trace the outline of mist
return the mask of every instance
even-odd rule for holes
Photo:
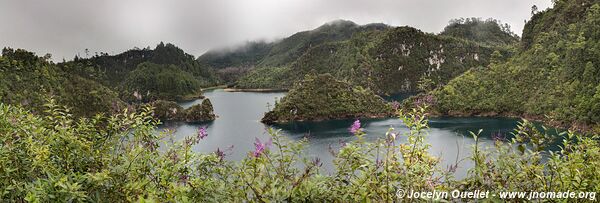
[[[300,31],[313,29],[327,22],[340,19],[349,20],[358,24],[383,23],[393,26],[413,26],[426,32],[439,33],[453,18],[468,17],[494,18],[511,25],[513,32],[520,35],[525,21],[531,16],[531,6],[536,5],[541,11],[551,6],[550,0],[448,0],[444,1],[428,0],[415,1],[403,0],[384,0],[376,1],[354,0],[333,0],[329,1],[307,0],[260,0],[250,1],[216,0],[199,1],[187,0],[112,0],[96,1],[62,0],[45,1],[39,0],[2,0],[0,4],[0,17],[5,23],[0,29],[0,46],[27,49],[41,55],[51,52],[54,61],[70,60],[76,55],[85,56],[84,50],[89,49],[90,56],[97,52],[116,54],[135,47],[153,47],[161,41],[175,44],[187,52],[198,56],[211,49],[225,50],[234,48],[250,41],[274,41]]]

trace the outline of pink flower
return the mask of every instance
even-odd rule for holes
[[[400,106],[400,103],[398,101],[394,101],[390,104],[392,104],[392,108],[395,110],[398,110]]]
[[[502,142],[506,140],[505,135],[500,132],[496,132],[498,133],[493,133],[492,136],[492,140],[497,141],[498,141]]]
[[[219,148],[214,152],[217,157],[219,157],[220,161],[223,161],[226,155],[226,152],[229,151],[231,152],[233,150],[234,146],[235,145],[230,145],[229,147],[224,150],[222,150]]]
[[[202,139],[208,136],[208,134],[206,130],[207,130],[206,127],[200,127],[198,130],[198,138],[201,139]]]
[[[221,148],[217,148],[217,151],[216,149],[215,154],[219,157],[222,162],[225,156],[225,153],[224,152],[219,149]]]
[[[415,102],[415,104],[418,106],[425,106],[423,105],[431,106],[435,104],[436,103],[435,98],[431,95],[425,95],[427,96],[419,97]]]
[[[354,121],[354,122],[349,129],[349,131],[353,134],[354,134],[358,133],[361,129],[361,124],[359,120],[358,119]]]
[[[252,155],[255,157],[258,157],[263,154],[266,149],[271,145],[272,141],[271,139],[267,142],[262,143],[260,140],[261,139],[256,138],[255,141],[254,146],[255,144],[255,150]]]
[[[187,184],[189,177],[189,176],[184,174],[180,174],[179,179],[180,182],[186,184]]]

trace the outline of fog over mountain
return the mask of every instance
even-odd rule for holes
[[[0,27],[0,45],[28,49],[40,54],[51,53],[55,61],[70,60],[75,55],[86,56],[85,49],[89,49],[88,55],[93,55],[97,52],[118,53],[133,47],[153,47],[161,41],[174,43],[186,51],[197,56],[212,48],[236,46],[247,41],[262,40],[272,40],[284,37],[299,31],[313,29],[326,22],[338,19],[350,20],[359,24],[374,23],[384,23],[395,26],[408,25],[421,29],[426,32],[440,32],[450,19],[464,17],[494,18],[510,24],[515,33],[520,34],[525,20],[531,16],[531,6],[536,5],[541,11],[551,5],[551,0],[410,0],[381,0],[377,1],[357,0],[257,0],[253,1],[215,0],[198,1],[186,0],[113,0],[95,1],[61,0],[46,1],[38,0],[1,0],[0,5],[0,19],[13,22]]]

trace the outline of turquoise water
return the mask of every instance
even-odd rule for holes
[[[308,136],[309,141],[306,151],[306,157],[319,157],[324,163],[324,171],[333,171],[331,149],[339,149],[341,143],[348,142],[356,138],[347,131],[353,120],[343,120],[294,123],[283,125],[268,126],[259,122],[263,115],[271,107],[276,99],[283,97],[286,93],[225,92],[221,90],[213,90],[203,94],[211,100],[218,118],[214,122],[199,124],[190,124],[178,122],[169,122],[160,126],[159,130],[169,129],[174,130],[175,139],[179,139],[196,134],[198,128],[206,125],[209,136],[200,142],[193,150],[200,152],[212,152],[219,148],[226,151],[228,160],[239,160],[247,156],[249,152],[253,150],[255,138],[266,140],[270,137],[266,132],[267,127],[273,127],[280,130],[282,134],[293,140],[298,140]],[[499,118],[432,118],[430,122],[430,127],[426,140],[431,146],[431,153],[442,158],[441,167],[445,167],[458,161],[460,162],[456,177],[462,177],[473,164],[468,160],[474,140],[467,132],[472,131],[476,132],[480,129],[485,129],[481,134],[480,146],[493,146],[491,135],[495,133],[500,133],[508,137],[517,124],[517,119]],[[391,127],[400,133],[408,131],[398,119],[392,118],[388,119],[381,119],[361,120],[366,133],[366,139],[373,140],[385,137],[385,133]],[[200,100],[179,103],[185,108],[202,101]],[[397,142],[406,142],[406,137],[401,136]]]

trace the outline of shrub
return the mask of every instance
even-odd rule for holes
[[[205,128],[200,128],[197,134],[177,142],[168,141],[159,149],[159,142],[171,136],[170,132],[155,133],[157,121],[153,119],[151,107],[147,106],[138,112],[124,112],[110,116],[97,116],[87,119],[73,120],[68,110],[50,100],[43,114],[34,115],[18,107],[0,103],[0,198],[4,202],[122,202],[126,201],[191,202],[281,202],[315,202],[396,201],[396,189],[423,191],[465,189],[488,189],[494,193],[501,191],[599,191],[600,171],[598,136],[583,136],[568,132],[560,152],[544,151],[547,135],[532,128],[531,123],[524,121],[515,131],[515,138],[506,142],[497,141],[494,149],[481,149],[478,145],[474,146],[472,159],[476,164],[463,180],[454,180],[452,170],[443,170],[437,164],[440,159],[428,153],[429,146],[424,140],[427,135],[428,123],[424,108],[418,108],[408,112],[398,111],[399,117],[409,130],[402,134],[391,128],[385,137],[374,142],[368,142],[363,138],[365,134],[357,120],[351,129],[357,139],[344,145],[337,153],[333,163],[336,170],[331,176],[320,172],[321,160],[303,157],[306,140],[290,141],[275,130],[269,128],[270,140],[256,140],[255,149],[239,162],[226,161],[222,149],[206,154],[192,152],[192,147],[208,135]],[[406,136],[408,141],[404,143],[395,142],[399,136]],[[526,148],[519,145],[533,145]],[[549,155],[545,161],[542,155]]]

